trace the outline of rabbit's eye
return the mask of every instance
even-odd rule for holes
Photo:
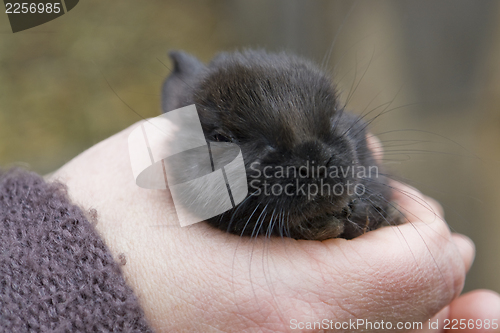
[[[232,142],[232,140],[218,133],[217,133],[212,136],[213,140],[213,141],[220,142]]]

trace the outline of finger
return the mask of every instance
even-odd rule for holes
[[[448,319],[450,310],[449,306],[447,306],[440,311],[432,318],[428,321],[422,323],[422,329],[416,330],[411,332],[420,333],[439,333],[443,332],[443,327],[442,323],[444,323],[446,319]]]
[[[400,314],[406,314],[405,318],[420,317],[426,321],[459,295],[463,287],[466,271],[472,263],[474,255],[474,248],[471,242],[460,236],[452,237],[449,229],[442,217],[442,208],[437,202],[405,184],[394,182],[395,186],[399,191],[396,199],[403,213],[407,216],[409,223],[397,226],[376,230],[350,241],[345,244],[349,249],[342,249],[351,269],[357,267],[360,272],[364,264],[370,273],[376,267],[379,277],[375,278],[377,286],[370,285],[374,279],[373,274],[359,275],[355,278],[362,280],[363,296],[367,298],[374,295],[378,298],[384,299],[385,304],[397,304],[398,299],[384,294],[399,295],[407,294],[412,296],[403,305],[399,304],[401,310]],[[380,313],[384,311],[383,307],[379,307]],[[330,244],[339,244],[335,240]],[[338,248],[331,251],[338,252]],[[373,288],[366,288],[367,284]],[[370,307],[373,311],[373,302]],[[389,318],[389,314],[384,315]]]
[[[401,209],[406,218],[409,222],[413,221],[415,216],[419,216],[422,218],[427,218],[432,216],[436,219],[443,220],[444,216],[444,212],[442,206],[434,199],[424,195],[416,189],[406,184],[395,181],[391,181],[390,185],[393,190],[393,200]]]
[[[475,246],[471,239],[464,235],[455,233],[452,236],[453,241],[455,244],[463,259],[466,270],[469,271],[470,267],[471,267],[474,260],[475,254]]]
[[[356,308],[368,304],[364,310],[375,318],[383,318],[390,321],[394,319],[394,308],[398,308],[397,317],[410,321],[416,320],[425,322],[460,294],[465,279],[466,267],[471,260],[473,251],[471,247],[467,250],[467,243],[462,244],[462,238],[454,242],[444,221],[439,220],[429,223],[429,218],[434,220],[434,214],[423,218],[422,215],[416,215],[413,220],[422,222],[413,222],[398,226],[378,229],[350,241],[331,240],[321,243],[332,245],[328,258],[324,257],[319,260],[327,267],[341,267],[327,275],[333,277],[336,283],[332,283],[331,291],[348,293],[334,298],[356,300]],[[349,284],[349,290],[334,288]],[[427,214],[427,210],[421,208],[422,214]],[[344,258],[337,256],[341,252]],[[350,310],[354,311],[354,305]]]
[[[476,290],[463,295],[451,303],[449,317],[450,320],[457,320],[459,324],[461,320],[467,324],[465,328],[459,331],[464,332],[489,332],[500,332],[500,295],[490,290]]]
[[[373,153],[374,158],[376,159],[377,163],[380,163],[383,157],[383,147],[381,142],[377,137],[370,133],[367,133],[367,134],[366,138],[368,147]]]

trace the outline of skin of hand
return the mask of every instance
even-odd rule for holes
[[[352,240],[333,239],[320,242],[282,238],[242,238],[219,231],[202,222],[182,228],[178,224],[169,191],[142,189],[135,184],[130,164],[127,139],[134,125],[88,149],[48,177],[48,181],[58,181],[64,183],[73,202],[86,210],[95,209],[98,215],[96,228],[117,260],[125,258],[127,263],[121,267],[128,283],[135,291],[150,323],[156,332],[262,332],[319,331],[319,329],[298,329],[309,323],[320,322],[335,331],[335,323],[344,325],[344,331],[373,331],[367,326],[351,326],[359,319],[374,323],[391,322],[394,331],[412,331],[395,329],[398,322],[408,325],[421,321],[426,332],[442,332],[445,319],[500,319],[500,297],[492,291],[476,291],[460,296],[466,273],[474,259],[474,244],[464,236],[451,233],[443,218],[442,209],[436,201],[403,184],[393,183],[398,189],[394,199],[409,220],[407,224],[377,229]],[[439,328],[432,330],[427,326],[431,317],[439,322]]]

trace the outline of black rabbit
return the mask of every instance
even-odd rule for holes
[[[336,88],[329,77],[309,61],[284,53],[274,54],[251,50],[243,52],[220,53],[206,66],[192,56],[182,52],[170,52],[174,67],[164,84],[162,105],[163,113],[195,103],[207,141],[232,142],[237,144],[242,152],[247,174],[248,194],[244,201],[232,209],[206,221],[217,228],[239,235],[276,235],[302,239],[322,240],[335,237],[352,238],[384,225],[401,223],[400,214],[391,202],[392,192],[387,180],[367,144],[366,123],[358,116],[346,112],[338,99]]]

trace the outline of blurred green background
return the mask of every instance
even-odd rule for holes
[[[290,0],[118,1],[85,0],[80,2],[72,11],[51,22],[16,34],[11,33],[6,13],[0,16],[0,166],[24,165],[42,174],[53,171],[87,148],[144,117],[154,117],[160,113],[160,86],[170,67],[167,50],[183,49],[206,61],[219,51],[248,47],[261,47],[271,50],[288,50],[327,64],[349,108],[357,113],[383,114],[373,122],[372,131],[382,139],[386,148],[385,162],[397,176],[439,200],[445,208],[447,220],[453,230],[469,235],[477,245],[476,260],[466,283],[466,289],[488,288],[500,291],[500,136],[500,1],[308,1]]]

